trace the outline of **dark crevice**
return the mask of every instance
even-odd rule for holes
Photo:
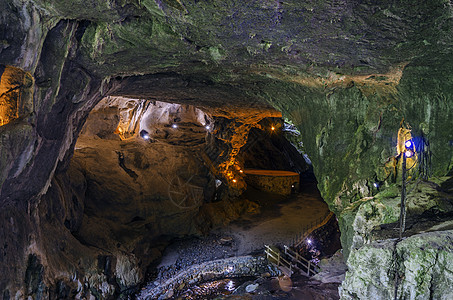
[[[119,151],[117,151],[118,157],[119,165],[131,178],[136,179],[138,176],[134,171],[126,167],[125,162],[125,158],[123,152]]]

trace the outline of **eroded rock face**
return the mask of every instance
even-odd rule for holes
[[[0,272],[11,276],[0,278],[0,288],[4,298],[39,293],[41,284],[32,284],[33,288],[21,287],[26,274],[34,274],[54,287],[51,292],[66,295],[66,285],[79,286],[78,280],[49,283],[60,275],[39,277],[41,264],[45,270],[71,270],[72,266],[61,266],[49,256],[65,257],[57,238],[45,244],[46,234],[60,229],[51,226],[53,218],[66,230],[62,234],[69,240],[80,224],[81,202],[65,194],[72,189],[57,190],[57,180],[62,182],[69,165],[76,139],[90,110],[105,96],[118,96],[193,105],[216,116],[232,120],[219,125],[241,134],[233,138],[224,132],[225,143],[215,145],[208,154],[233,181],[237,169],[228,158],[237,155],[251,127],[261,119],[260,115],[274,116],[276,107],[299,128],[304,149],[312,161],[323,197],[339,218],[345,254],[358,244],[366,243],[368,232],[375,224],[395,221],[394,189],[398,191],[398,169],[389,177],[388,161],[399,165],[396,156],[397,133],[401,126],[412,130],[412,136],[426,136],[432,151],[431,175],[443,176],[451,172],[453,161],[451,148],[453,137],[451,112],[452,82],[452,10],[450,1],[343,1],[288,1],[282,2],[244,1],[91,1],[89,6],[83,1],[6,0],[0,3],[0,88],[9,92],[0,96],[13,98],[1,113],[8,115],[8,124],[0,126],[0,201],[2,218],[0,233],[4,255],[0,262]],[[82,264],[92,271],[91,281],[106,298],[113,291],[103,267],[100,272],[94,259]],[[148,157],[131,152],[124,154],[125,167],[139,174],[128,165],[136,163],[136,170],[146,170]],[[7,69],[24,75],[19,93],[11,91],[6,83]],[[118,173],[134,184],[133,174],[115,165]],[[219,208],[212,203],[204,212],[203,222]],[[373,182],[386,182],[381,190],[373,189]],[[14,103],[25,104],[17,113]],[[377,215],[362,224],[366,215]],[[417,207],[425,209],[429,207],[418,202]],[[83,188],[85,182],[81,176],[78,181]],[[118,161],[111,153],[105,157]],[[97,250],[87,256],[96,258]],[[36,271],[27,273],[27,265]]]
[[[453,245],[451,239],[452,231],[440,231],[433,233],[425,233],[412,236],[400,242],[389,240],[372,243],[352,252],[348,261],[349,270],[345,280],[340,288],[341,299],[450,299],[453,295],[452,285],[453,281],[451,265]]]

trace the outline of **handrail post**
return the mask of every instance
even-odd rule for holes
[[[307,276],[310,276],[310,271],[311,261],[309,261],[308,264],[307,272]]]

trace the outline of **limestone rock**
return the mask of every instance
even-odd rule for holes
[[[425,233],[412,236],[401,241],[389,240],[372,243],[352,252],[347,263],[349,268],[345,279],[340,288],[341,299],[393,299],[396,285],[397,299],[450,299],[453,295],[453,281],[451,265],[453,254],[452,231],[438,231],[440,232]]]

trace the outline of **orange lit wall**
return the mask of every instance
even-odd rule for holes
[[[0,66],[0,127],[18,118],[23,110],[24,101],[21,98],[23,94],[23,90],[29,87],[28,84],[29,79],[27,73],[17,68],[12,67],[8,66]]]

